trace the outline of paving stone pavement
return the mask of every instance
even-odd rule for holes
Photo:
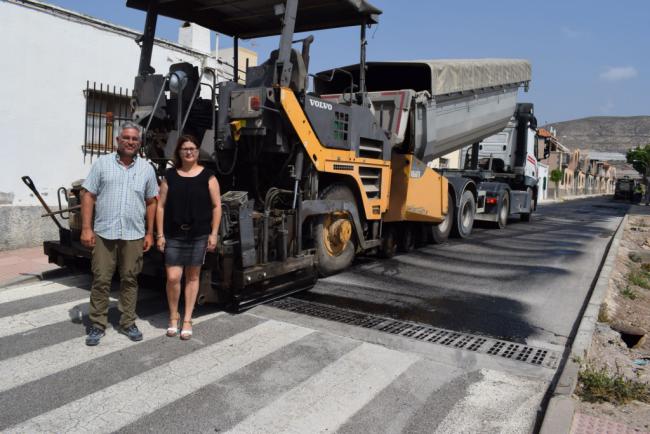
[[[53,270],[59,268],[57,265],[48,263],[48,259],[43,252],[43,246],[4,251],[0,252],[0,287],[32,276],[38,276],[43,272]]]
[[[574,416],[570,433],[573,434],[649,434],[649,432],[638,430],[630,426],[604,418],[599,418],[582,413],[576,412]]]

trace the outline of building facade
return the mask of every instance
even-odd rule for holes
[[[111,152],[116,132],[109,128],[115,122],[107,122],[106,115],[121,119],[130,117],[130,94],[138,68],[140,50],[135,41],[140,32],[34,0],[9,0],[0,2],[0,28],[4,29],[0,42],[0,52],[12,61],[2,61],[2,74],[5,81],[0,102],[0,128],[6,142],[5,168],[0,175],[0,250],[40,244],[43,239],[59,238],[52,220],[41,218],[42,210],[36,198],[20,179],[28,174],[46,202],[58,208],[57,190],[62,186],[69,187],[73,181],[85,178],[97,153]],[[214,69],[220,79],[232,78],[232,67],[215,57],[216,47],[212,48],[210,30],[186,23],[179,30],[179,43],[156,39],[151,65],[159,72],[165,73],[172,63],[188,62],[197,67]]]

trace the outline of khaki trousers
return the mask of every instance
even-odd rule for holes
[[[136,307],[138,288],[137,278],[142,269],[143,257],[143,239],[133,240],[109,240],[96,236],[96,244],[93,250],[92,259],[92,270],[94,277],[90,297],[90,308],[89,317],[93,325],[102,329],[106,329],[108,321],[108,312],[111,281],[117,265],[120,278],[120,291],[118,308],[121,313],[120,326],[124,328],[133,325],[136,319]]]

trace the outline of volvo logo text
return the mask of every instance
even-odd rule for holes
[[[330,112],[333,108],[332,104],[317,100],[310,99],[310,106],[328,110],[330,110]]]

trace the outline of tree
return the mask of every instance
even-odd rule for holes
[[[626,158],[628,163],[632,164],[635,170],[636,170],[645,177],[647,168],[650,168],[650,143],[642,147],[640,145],[636,148],[628,150],[626,154]]]
[[[649,192],[648,179],[647,177],[650,171],[650,144],[646,144],[645,146],[639,146],[633,149],[627,150],[626,157],[627,162],[633,165],[634,169],[638,171],[642,175],[643,179],[642,183],[645,187],[646,201],[646,206],[650,198],[648,196]]]
[[[550,176],[550,181],[554,183],[555,185],[554,194],[554,198],[557,199],[558,192],[559,188],[559,182],[562,180],[563,176],[563,171],[557,168],[551,171]]]

